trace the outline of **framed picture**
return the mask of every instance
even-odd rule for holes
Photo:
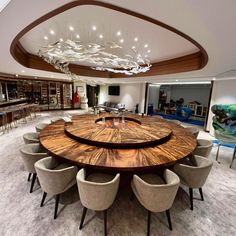
[[[76,89],[77,93],[83,93],[84,91],[84,87],[82,86],[76,86]]]

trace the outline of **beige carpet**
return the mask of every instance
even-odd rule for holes
[[[51,118],[62,114],[64,112],[44,112],[44,113],[26,124],[19,124],[19,128],[14,128],[4,135],[0,134],[0,236],[34,236],[85,235],[96,236],[103,235],[103,218],[101,213],[96,213],[89,210],[86,217],[84,227],[82,231],[79,230],[79,224],[82,211],[82,207],[79,201],[73,203],[68,205],[59,204],[59,214],[57,219],[53,221],[54,199],[48,197],[44,207],[39,207],[42,195],[42,191],[37,184],[33,193],[29,193],[30,184],[27,180],[27,172],[25,171],[20,157],[19,150],[23,143],[22,135],[27,132],[31,132],[35,130],[35,125],[40,122],[47,121]],[[236,160],[231,170],[229,167],[233,150],[229,148],[222,147],[219,160],[221,164],[214,161],[214,165],[207,182],[203,189],[205,201],[203,202],[199,200],[200,197],[198,191],[194,191],[194,211],[189,210],[189,203],[188,192],[186,188],[180,188],[175,201],[171,210],[171,214],[173,227],[173,231],[169,231],[166,217],[164,213],[153,214],[151,222],[151,235],[189,235],[193,236],[218,235],[236,235]],[[139,204],[137,200],[129,201],[129,192],[125,190],[120,190],[117,198],[114,204],[108,212],[108,235],[124,236],[127,235],[131,236],[146,235],[146,210]],[[214,147],[210,158],[215,161],[216,147]],[[208,134],[201,132],[199,137],[205,137],[210,138]],[[68,113],[78,113],[77,111],[65,112]]]

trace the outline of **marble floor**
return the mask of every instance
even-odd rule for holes
[[[29,193],[30,183],[26,181],[27,177],[27,173],[24,169],[20,156],[19,150],[23,143],[22,135],[27,132],[34,132],[36,123],[48,121],[53,117],[60,115],[64,112],[54,112],[45,112],[28,123],[19,123],[17,128],[14,128],[5,134],[0,134],[0,236],[68,236],[83,235],[96,236],[103,235],[103,219],[102,214],[98,212],[88,211],[83,230],[79,230],[79,223],[82,212],[82,207],[79,200],[67,205],[59,204],[59,214],[57,219],[53,221],[54,199],[49,197],[46,201],[45,206],[41,208],[40,203],[42,195],[42,190],[36,185],[33,193]],[[203,188],[205,201],[199,201],[200,197],[198,191],[194,191],[194,209],[192,212],[189,208],[188,190],[184,187],[179,189],[171,211],[173,231],[168,230],[167,220],[164,213],[157,213],[152,215],[151,230],[151,235],[198,236],[214,235],[223,236],[236,235],[236,160],[231,170],[229,167],[233,149],[225,147],[221,148],[219,163],[215,161],[216,151],[217,147],[214,147],[209,158],[214,161],[213,167],[206,184]],[[146,210],[139,204],[137,200],[129,201],[129,191],[124,190],[120,190],[116,200],[108,212],[108,235],[119,236],[137,236],[146,235]],[[198,138],[203,138],[212,139],[211,135],[201,131]],[[78,111],[67,111],[66,114],[78,113]]]

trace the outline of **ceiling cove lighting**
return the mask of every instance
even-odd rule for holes
[[[8,5],[11,0],[0,0],[0,12],[4,10],[4,8]]]

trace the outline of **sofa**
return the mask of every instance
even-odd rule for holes
[[[120,112],[125,110],[125,104],[116,103],[112,102],[105,102],[102,104],[97,105],[99,106],[97,107],[102,108],[107,112],[116,111]]]

